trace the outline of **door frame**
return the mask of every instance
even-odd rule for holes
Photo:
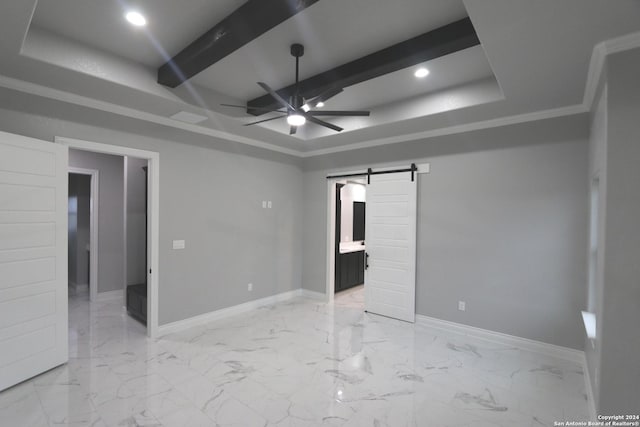
[[[90,209],[90,266],[89,289],[89,298],[92,302],[96,300],[98,285],[98,247],[99,206],[99,171],[94,169],[79,168],[68,166],[68,174],[76,174],[90,176],[91,180]]]
[[[160,207],[159,203],[160,185],[159,173],[160,161],[158,152],[150,151],[115,145],[56,136],[53,142],[75,149],[92,152],[123,156],[137,157],[148,161],[149,174],[148,178],[149,188],[147,199],[149,208],[147,214],[147,236],[148,260],[150,272],[147,272],[148,293],[147,302],[147,336],[154,339],[158,334],[158,317],[159,261],[159,215]]]
[[[334,299],[335,275],[335,257],[334,253],[335,245],[335,230],[336,218],[335,214],[336,204],[336,198],[335,183],[347,182],[345,178],[327,178],[327,196],[326,249],[327,250],[325,275],[326,279],[325,296],[325,302],[332,303]],[[328,176],[339,174],[348,175],[362,173],[362,170],[332,170],[327,173]],[[406,166],[406,163],[392,166],[387,165],[374,167],[376,171],[382,171],[398,169]],[[426,174],[430,173],[430,163],[417,164],[417,174]],[[366,178],[366,172],[361,176]]]

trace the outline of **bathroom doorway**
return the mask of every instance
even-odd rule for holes
[[[334,260],[333,293],[340,294],[341,303],[346,302],[350,305],[358,305],[359,301],[364,308],[364,291],[366,256],[365,232],[366,192],[365,180],[356,179],[335,183],[334,240]]]

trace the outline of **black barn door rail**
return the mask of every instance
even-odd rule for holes
[[[380,175],[385,174],[407,172],[411,172],[411,181],[413,182],[415,179],[415,173],[419,170],[414,162],[409,168],[375,171],[372,170],[372,168],[368,168],[366,172],[353,173],[349,174],[337,175],[331,175],[327,176],[327,179],[358,177],[367,176],[367,183],[370,184],[370,179],[372,175]]]

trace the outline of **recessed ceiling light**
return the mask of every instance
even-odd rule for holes
[[[320,101],[316,104],[316,108],[321,108],[325,106],[324,102]]]
[[[128,22],[135,26],[145,26],[147,22],[145,17],[140,13],[135,11],[131,11],[127,13],[126,13],[125,17]]]
[[[423,67],[421,67],[416,70],[414,74],[416,76],[414,77],[421,78],[426,77],[430,73],[428,69]]]
[[[301,126],[305,124],[306,120],[306,119],[303,115],[294,112],[288,116],[287,117],[287,123],[292,126]]]

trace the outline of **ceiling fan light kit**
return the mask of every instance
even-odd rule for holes
[[[296,127],[304,125],[306,123],[306,119],[303,115],[295,113],[288,114],[287,118],[287,122],[290,126],[294,126]]]
[[[299,89],[299,63],[300,57],[304,55],[304,46],[300,44],[296,43],[290,46],[290,53],[296,59],[295,80],[295,89],[288,101],[285,99],[267,84],[263,82],[256,83],[265,90],[278,104],[277,108],[265,109],[269,112],[278,112],[286,114],[267,119],[245,124],[245,126],[249,126],[286,117],[287,122],[290,126],[290,135],[296,134],[298,127],[305,125],[307,121],[327,128],[338,132],[342,132],[343,128],[325,121],[317,118],[316,116],[351,117],[358,116],[369,116],[371,111],[344,111],[338,110],[332,111],[316,110],[312,110],[311,105],[315,105],[316,109],[324,106],[324,102],[342,92],[344,88],[338,87],[330,87],[321,94],[310,99],[305,99]],[[221,104],[225,106],[248,109],[248,106],[238,106],[226,104]]]

